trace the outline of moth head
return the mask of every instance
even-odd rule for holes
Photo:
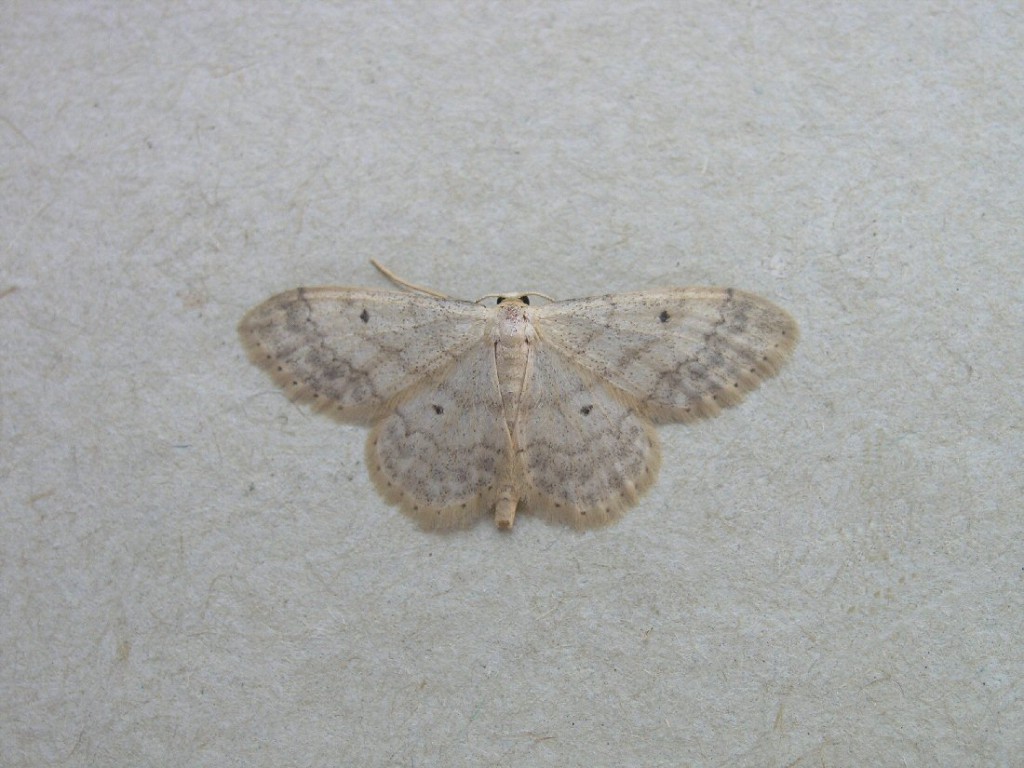
[[[529,291],[527,292],[521,292],[494,294],[487,294],[476,300],[478,304],[489,298],[495,298],[497,305],[513,302],[520,305],[527,306],[531,305],[531,297],[540,298],[552,303],[556,300],[545,294],[535,291]]]
[[[517,294],[501,294],[496,297],[496,304],[500,305],[501,304],[508,301],[516,301],[523,304],[528,305],[530,304],[529,294],[515,295]]]

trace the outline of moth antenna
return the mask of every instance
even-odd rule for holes
[[[390,280],[399,286],[409,290],[441,299],[446,299],[451,298],[446,295],[436,291],[413,284],[400,278],[387,268],[374,259],[370,259],[371,264]]]

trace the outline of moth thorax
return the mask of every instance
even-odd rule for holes
[[[497,307],[496,341],[501,345],[519,346],[532,340],[535,335],[535,330],[529,316],[529,307],[518,301],[506,301]]]

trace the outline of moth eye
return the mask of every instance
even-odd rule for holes
[[[524,295],[520,297],[520,299],[524,304],[529,305],[530,303],[529,297],[528,295]]]
[[[499,305],[505,300],[505,297],[503,297],[499,296],[498,298],[497,296],[496,304]]]

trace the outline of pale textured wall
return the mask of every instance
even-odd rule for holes
[[[5,765],[718,766],[1013,765],[1024,752],[1024,533],[1021,516],[1024,126],[1024,21],[1018,4],[856,4],[580,3],[15,3],[0,26],[0,587],[0,750]],[[426,535],[376,496],[362,461],[365,433],[293,407],[245,357],[234,328],[245,309],[276,291],[304,283],[384,285],[367,258],[457,297],[531,288],[562,297],[688,283],[730,284],[763,293],[794,313],[804,334],[791,365],[738,408],[709,423],[665,428],[662,479],[618,526],[583,535],[525,518],[506,536],[485,524],[459,535]]]

